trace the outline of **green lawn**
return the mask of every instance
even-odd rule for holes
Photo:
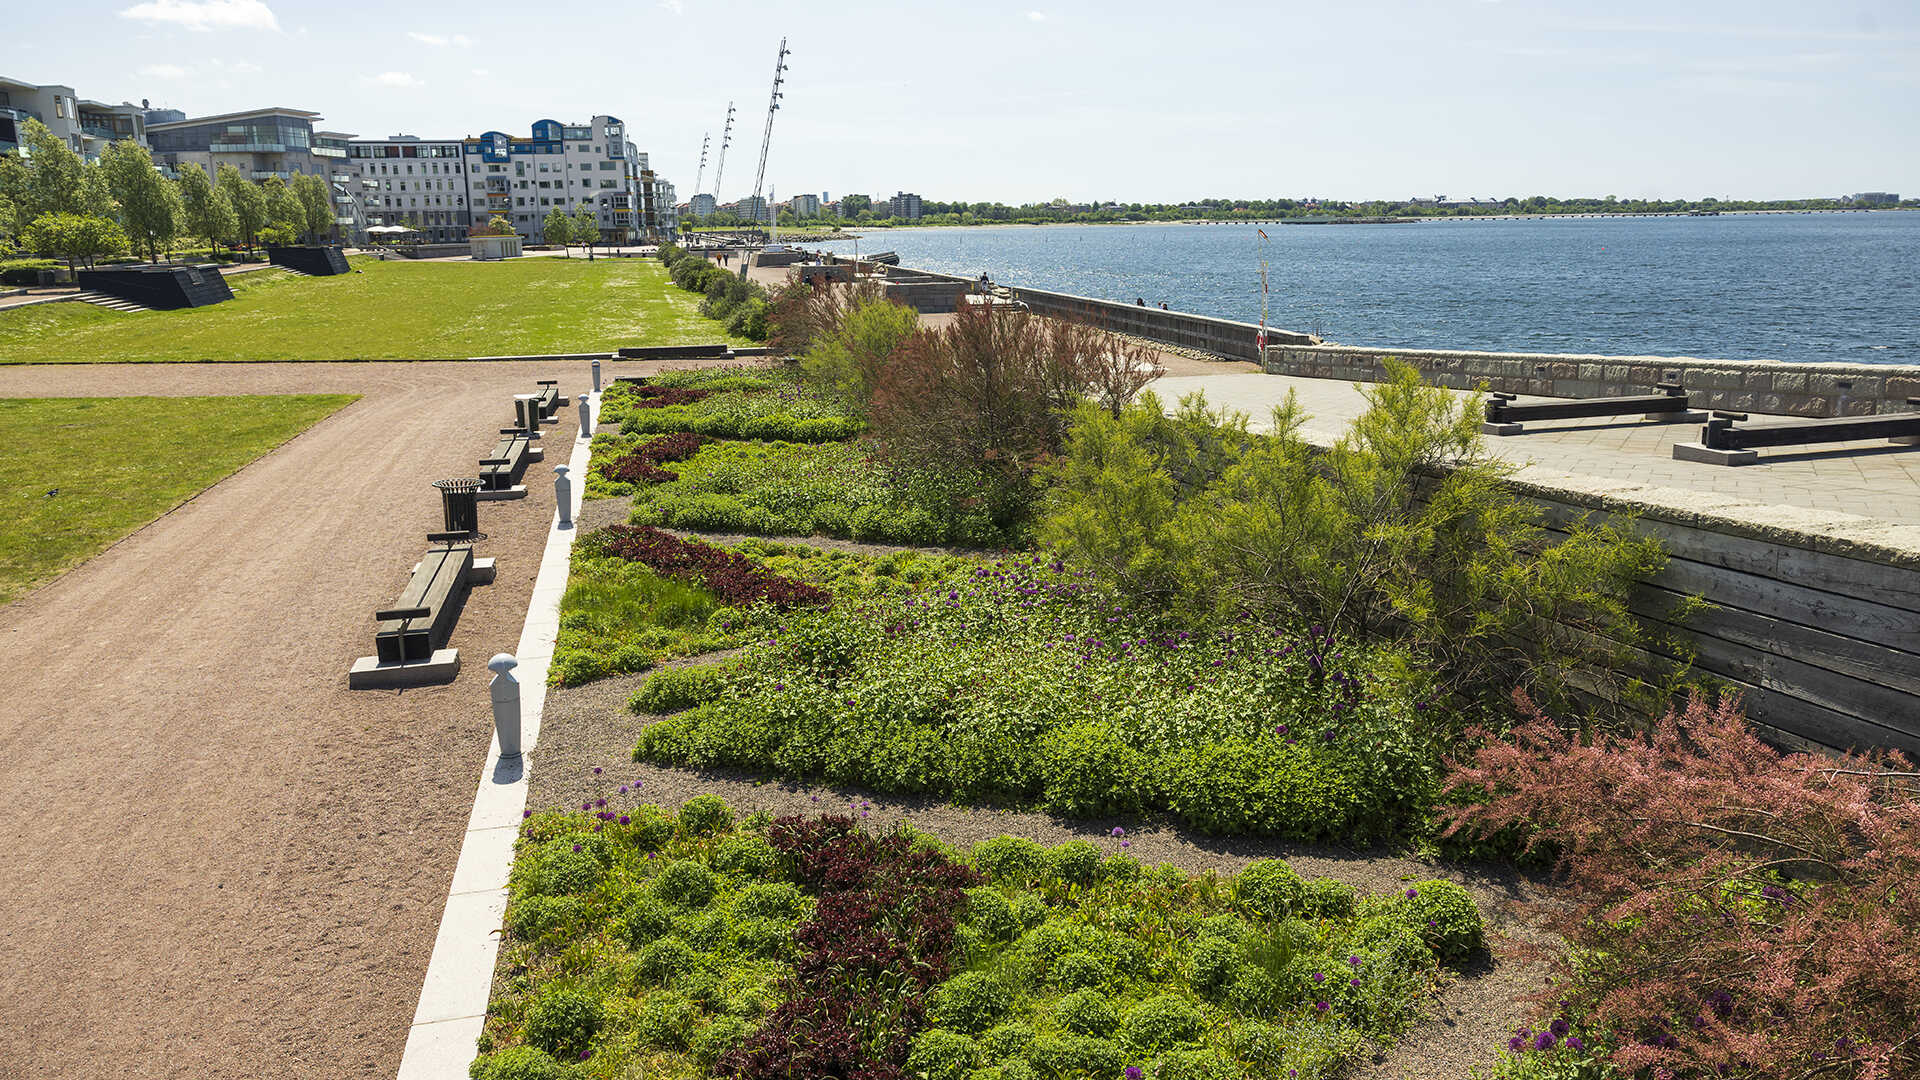
[[[356,399],[356,395],[301,395],[291,396],[64,398],[0,399],[0,442],[9,448],[0,458],[0,604],[75,566]]]
[[[622,346],[692,344],[724,340],[748,345],[698,313],[699,296],[674,288],[662,266],[653,260],[536,257],[495,263],[352,260],[357,273],[328,278],[303,278],[269,269],[232,277],[235,300],[203,309],[127,314],[77,302],[0,311],[0,363],[27,363],[406,359],[606,351]]]

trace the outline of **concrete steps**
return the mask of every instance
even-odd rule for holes
[[[84,290],[67,298],[123,312],[139,312],[153,310],[144,305],[94,290]]]

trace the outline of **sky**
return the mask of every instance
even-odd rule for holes
[[[200,115],[273,105],[318,111],[331,131],[453,139],[494,129],[523,134],[537,120],[616,115],[683,201],[694,193],[703,134],[714,148],[698,189],[711,192],[727,102],[738,108],[720,199],[751,194],[779,38],[793,50],[769,152],[767,183],[778,195],[915,192],[933,200],[1174,202],[1201,197],[1448,198],[1554,196],[1797,198],[1882,189],[1920,195],[1920,4],[1910,0],[1602,0],[1456,0],[1235,3],[1114,0],[743,2],[639,0],[567,11],[519,1],[75,0],[22,6],[8,16],[0,75],[74,87],[83,99],[150,101]]]

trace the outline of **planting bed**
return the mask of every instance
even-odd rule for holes
[[[1131,1066],[1153,1076],[1340,1076],[1372,1041],[1402,1032],[1443,969],[1479,952],[1483,920],[1467,891],[1447,880],[1414,881],[1370,896],[1332,879],[1305,881],[1279,860],[1253,862],[1231,877],[1142,865],[1120,833],[1051,847],[1000,835],[958,849],[911,828],[876,829],[862,803],[837,814],[736,817],[718,796],[691,798],[673,815],[640,801],[633,784],[609,780],[576,811],[533,814],[523,828],[506,921],[508,938],[475,1077],[571,1076],[737,1076],[1118,1077]]]

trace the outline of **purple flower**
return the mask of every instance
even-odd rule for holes
[[[602,798],[595,801],[596,807],[603,808],[606,806],[606,800]]]
[[[603,772],[602,767],[596,766],[592,768],[593,775],[599,775]]]
[[[583,1049],[580,1053],[579,1057],[581,1061],[586,1061],[590,1059],[592,1055],[591,1049]]]
[[[1350,979],[1350,985],[1354,987],[1359,987],[1361,984],[1361,980],[1357,978]]]
[[[1410,899],[1418,897],[1418,889],[1410,887],[1405,890],[1405,896]]]
[[[1137,1066],[1128,1066],[1125,1070],[1125,1075],[1128,1080],[1141,1080],[1144,1075],[1143,1070]]]
[[[523,820],[530,818],[533,812],[529,809],[525,809],[523,812]]]
[[[618,820],[622,826],[630,824],[630,817],[627,815],[621,815]]]
[[[1515,1035],[1508,1040],[1508,1049],[1516,1054],[1524,1051],[1526,1047],[1526,1040],[1519,1035]]]
[[[1557,1018],[1550,1023],[1549,1028],[1550,1032],[1555,1036],[1561,1038],[1565,1038],[1569,1034],[1570,1028],[1570,1024],[1565,1019]]]
[[[592,810],[592,805],[590,801],[582,802],[581,811]]]
[[[1362,960],[1357,956],[1349,956],[1347,960],[1349,964],[1358,967]]]
[[[1288,734],[1290,729],[1288,725],[1282,724],[1274,727],[1274,734],[1283,736]]]
[[[1130,841],[1122,840],[1119,846],[1123,849],[1130,848]]]
[[[1116,825],[1111,831],[1111,835],[1116,838],[1120,838],[1125,836],[1125,829]]]
[[[1569,1050],[1580,1051],[1585,1049],[1585,1045],[1582,1039],[1575,1035],[1569,1035],[1565,1040],[1565,1045]]]
[[[582,849],[581,844],[575,843],[572,848],[575,853],[580,852]]]
[[[619,789],[619,793],[623,794],[628,793],[629,789],[628,785],[622,785]]]
[[[1553,1049],[1556,1044],[1556,1039],[1551,1031],[1542,1031],[1536,1035],[1533,1044],[1536,1050],[1545,1051]]]
[[[1316,1010],[1321,1013],[1325,1013],[1330,1007],[1327,1001],[1322,1000],[1316,1002],[1315,1005]]]
[[[1312,974],[1313,981],[1317,984],[1323,984],[1325,981],[1325,974],[1320,972],[1316,972]]]

